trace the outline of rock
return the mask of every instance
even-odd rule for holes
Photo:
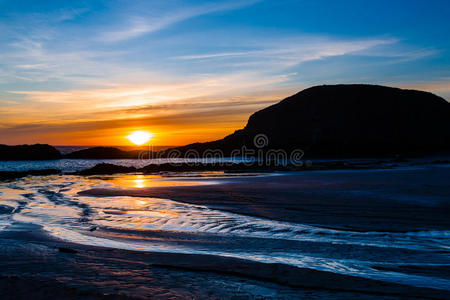
[[[83,175],[102,175],[107,174],[124,173],[128,173],[137,172],[137,169],[134,167],[128,167],[122,166],[106,163],[100,163],[91,168],[77,172],[76,174]]]
[[[450,151],[450,104],[446,100],[428,92],[401,89],[381,86],[353,84],[354,85],[326,85],[309,88],[251,115],[246,126],[221,140],[205,143],[197,143],[174,149],[184,153],[189,150],[194,150],[203,155],[207,149],[217,149],[228,155],[235,149],[240,149],[244,146],[255,150],[254,137],[259,134],[267,136],[268,146],[262,149],[280,149],[288,151],[301,148],[307,157],[341,157],[390,156],[416,154],[424,154]]]
[[[65,158],[78,159],[112,159],[133,158],[138,158],[136,157],[131,157],[129,151],[123,151],[117,148],[111,147],[93,147],[91,148],[85,149],[69,153],[63,156]]]
[[[36,144],[34,145],[15,145],[17,146],[0,145],[0,160],[52,160],[61,158],[60,152],[55,148],[49,145],[45,144]]]
[[[143,159],[147,159],[154,156],[154,152],[144,150],[142,151],[140,150],[124,151],[114,147],[94,147],[90,148],[72,152],[64,155],[63,158],[74,159],[137,159],[141,158]]]

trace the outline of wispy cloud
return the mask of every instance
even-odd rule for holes
[[[277,40],[276,37],[270,45],[266,43],[261,45],[271,48],[266,50],[256,50],[233,52],[213,53],[197,55],[189,55],[174,57],[178,59],[196,59],[211,58],[231,56],[267,55],[286,53],[285,54],[311,51],[318,52],[320,50],[325,54],[336,55],[352,51],[364,50],[379,45],[396,43],[399,40],[390,38],[388,39],[362,39],[350,40],[330,38],[326,39],[319,36],[307,36],[300,38],[302,36],[296,36],[297,41],[280,44],[280,42],[285,42],[285,39],[281,39]],[[269,47],[275,45],[278,44],[278,47]]]
[[[115,54],[98,51],[78,51],[63,53],[55,52],[38,43],[32,42],[20,44],[27,56],[33,59],[15,65],[23,75],[39,77],[44,80],[51,78],[66,79],[73,83],[82,80],[98,83],[99,87],[75,88],[52,91],[44,90],[8,90],[9,94],[23,97],[27,107],[19,105],[11,107],[8,115],[4,115],[4,120],[20,120],[22,115],[26,115],[28,120],[42,121],[46,120],[74,120],[93,117],[93,113],[102,118],[121,118],[132,111],[138,116],[157,113],[180,113],[190,102],[198,103],[196,107],[212,108],[217,101],[217,109],[226,106],[224,99],[229,99],[228,105],[236,105],[232,100],[236,96],[246,97],[250,107],[255,108],[255,104],[275,94],[286,96],[290,93],[298,91],[302,86],[298,81],[298,72],[289,69],[305,62],[335,56],[362,53],[369,55],[372,48],[396,43],[396,39],[380,39],[340,40],[321,37],[296,37],[289,43],[285,43],[281,40],[274,40],[269,44],[265,42],[255,46],[253,50],[209,53],[205,54],[180,56],[174,58],[187,64],[196,63],[217,66],[223,65],[228,67],[219,73],[213,71],[209,73],[191,74],[187,78],[182,74],[168,74],[164,76],[159,72],[130,68],[102,61],[107,57]],[[51,115],[43,116],[40,112],[44,106]],[[76,74],[90,74],[91,77],[82,76],[77,78]],[[255,91],[261,94],[256,99],[252,95]],[[243,105],[236,106],[247,112]],[[210,64],[210,60],[218,60],[214,64]],[[166,111],[160,108],[169,107]]]
[[[392,38],[386,39],[375,39],[345,40],[328,39],[310,36],[302,39],[295,42],[283,43],[283,40],[279,40],[275,39],[272,45],[263,44],[258,49],[243,51],[196,54],[173,57],[173,59],[182,60],[196,60],[200,61],[217,59],[221,60],[228,59],[240,59],[245,58],[273,64],[277,63],[280,66],[285,67],[309,61],[335,56],[345,55],[355,53],[360,53],[378,46],[394,44],[398,41]],[[372,55],[367,52],[366,55]]]
[[[126,28],[104,32],[100,35],[99,40],[106,42],[117,42],[135,38],[139,36],[161,30],[179,22],[196,17],[216,12],[238,9],[251,5],[262,0],[241,0],[239,1],[213,2],[197,6],[189,7],[170,12],[163,16],[158,17],[146,16],[144,15],[128,17],[128,24],[122,25]]]
[[[174,57],[174,59],[185,60],[207,59],[216,58],[228,57],[239,56],[248,56],[252,55],[259,54],[262,52],[260,51],[243,51],[239,52],[231,52],[211,53],[207,54],[189,55],[180,56]]]

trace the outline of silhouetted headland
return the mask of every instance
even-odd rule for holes
[[[287,150],[302,149],[307,157],[343,157],[388,156],[403,154],[423,154],[450,151],[450,103],[432,93],[373,85],[350,84],[352,85],[325,85],[308,88],[273,105],[252,114],[244,128],[220,140],[206,143],[197,143],[177,148],[182,152],[192,149],[202,153],[208,149],[219,149],[228,154],[235,149],[245,146],[250,149],[254,149],[253,138],[259,134],[265,134],[269,140],[266,148]]]

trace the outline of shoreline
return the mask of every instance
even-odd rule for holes
[[[361,232],[375,231],[388,232],[416,232],[426,230],[448,230],[450,226],[448,215],[450,211],[449,192],[444,178],[450,173],[450,167],[436,167],[429,169],[395,169],[380,173],[376,168],[355,173],[351,170],[341,170],[338,177],[335,172],[300,172],[272,173],[280,176],[253,176],[205,179],[193,178],[201,182],[216,181],[216,184],[138,188],[96,188],[80,192],[80,196],[125,196],[162,198],[191,204],[204,205],[214,209],[274,220],[291,222],[341,230]],[[347,191],[349,184],[355,184],[360,186],[358,191]],[[425,193],[418,183],[428,187]],[[400,181],[400,184],[392,184],[393,181]],[[362,196],[367,201],[361,201]]]
[[[390,283],[280,264],[268,264],[211,255],[181,254],[124,250],[76,244],[51,237],[38,226],[18,223],[9,230],[0,232],[1,257],[0,286],[6,278],[20,280],[38,272],[42,275],[32,275],[31,277],[43,282],[52,289],[58,290],[63,287],[76,295],[84,293],[95,298],[99,295],[121,296],[136,298],[152,295],[156,298],[164,298],[173,293],[187,299],[196,292],[204,296],[215,289],[219,289],[219,296],[226,298],[249,292],[243,287],[247,284],[252,287],[256,284],[291,296],[304,294],[330,297],[334,299],[359,296],[378,298],[388,296],[401,298],[407,296],[421,298],[442,299],[450,295],[449,291],[435,289],[414,287],[400,284]],[[156,295],[164,287],[148,285],[147,279],[154,282],[144,272],[157,272],[162,277],[158,279],[161,283],[173,287],[161,295]],[[199,288],[202,284],[200,280],[205,277],[215,278],[205,290],[189,291],[194,283]],[[237,281],[242,283],[240,291],[232,291],[226,296],[224,287]],[[127,277],[136,268],[141,271],[138,279]],[[138,281],[145,287],[130,289],[134,281]],[[120,279],[126,275],[128,284],[124,287]],[[27,286],[23,285],[21,293],[27,295]],[[89,281],[100,275],[103,281]],[[42,266],[43,260],[53,266]],[[124,273],[116,272],[123,269],[128,270]],[[83,265],[89,269],[83,270]],[[30,293],[34,290],[31,286]]]
[[[218,161],[214,162],[203,162],[199,161],[185,162],[170,162],[152,163],[139,167],[128,165],[114,164],[109,162],[115,162],[118,160],[100,160],[92,159],[88,161],[103,161],[93,166],[76,171],[66,171],[57,165],[52,166],[47,164],[44,168],[19,170],[0,170],[0,181],[20,178],[25,177],[30,175],[35,176],[60,174],[65,175],[100,175],[123,174],[139,173],[144,174],[158,174],[166,172],[180,173],[185,172],[210,172],[241,173],[241,174],[258,172],[263,173],[286,172],[324,171],[339,170],[355,170],[396,169],[408,167],[420,167],[446,165],[450,165],[450,160],[448,156],[440,157],[431,156],[426,158],[418,159],[402,159],[398,158],[394,159],[357,159],[347,159],[317,160],[313,161],[307,160],[297,164],[255,161],[249,162]],[[19,163],[22,161],[0,161],[1,164],[6,162],[6,166],[9,164]],[[36,161],[39,162],[48,162],[46,161]],[[139,164],[143,165],[141,160]]]
[[[35,294],[36,290],[25,285],[31,274],[48,289],[76,295],[87,292],[90,297],[122,297],[188,298],[277,297],[282,294],[286,298],[315,297],[335,299],[362,297],[375,299],[411,297],[440,299],[450,297],[445,280],[433,288],[389,282],[286,264],[243,259],[219,254],[161,252],[125,250],[118,247],[105,248],[61,240],[38,226],[17,221],[0,231],[0,285],[19,285],[27,297]],[[167,199],[242,215],[250,215],[265,219],[364,233],[376,232],[389,233],[433,232],[450,228],[448,217],[450,193],[445,179],[450,172],[448,166],[432,166],[415,168],[335,170],[304,172],[266,173],[257,176],[247,173],[221,177],[177,177],[175,172],[154,179],[165,181],[179,180],[213,184],[165,186],[134,188],[125,188],[119,184],[106,188],[88,188],[74,194],[80,197],[86,196],[96,198],[101,202],[103,196],[124,196]],[[149,230],[148,235],[141,230],[118,229],[116,237],[113,230],[99,226],[95,230],[80,231],[84,235],[132,243],[135,232],[137,241],[162,241],[176,245],[201,244],[201,238],[179,231]],[[434,277],[446,280],[442,275],[448,269],[446,264],[429,271],[425,264],[397,267],[395,263],[378,264],[375,256],[371,269],[400,274],[428,276],[428,281]],[[109,182],[126,174],[103,176],[78,176],[78,180],[93,179]],[[220,236],[215,237],[204,235],[210,245],[226,243]],[[65,197],[49,193],[47,197],[54,197],[55,204]],[[366,247],[349,245],[347,249],[357,252]],[[53,175],[53,179],[67,177],[69,183],[72,175]],[[408,252],[413,258],[416,253],[427,254],[413,249]],[[313,252],[322,246],[318,243],[309,250]],[[244,242],[250,239],[242,236],[234,239]],[[201,284],[206,281],[211,282],[208,288]],[[117,209],[109,214],[123,213]],[[330,251],[336,247],[331,240]],[[408,253],[400,249],[396,253]]]

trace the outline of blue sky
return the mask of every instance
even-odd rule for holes
[[[46,142],[55,144],[98,144],[99,137],[112,136],[105,143],[121,143],[118,138],[132,128],[144,128],[157,134],[159,144],[178,144],[217,138],[242,126],[251,112],[275,102],[295,92],[312,85],[341,83],[369,83],[428,90],[450,100],[450,1],[282,1],[255,0],[221,1],[0,1],[0,143]]]

